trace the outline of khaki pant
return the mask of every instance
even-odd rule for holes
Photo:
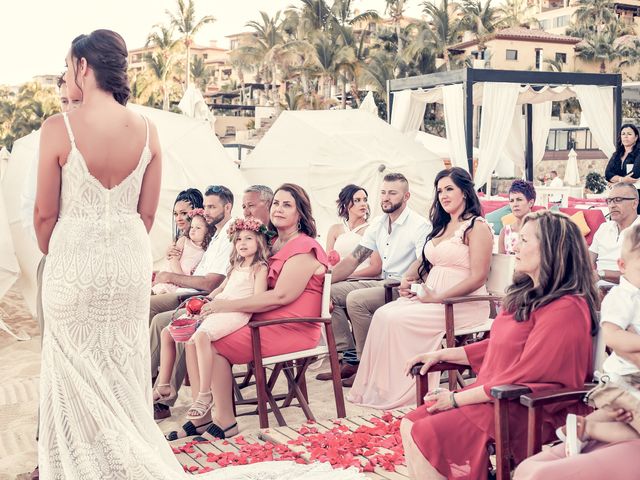
[[[150,328],[151,370],[151,374],[152,378],[157,376],[160,364],[161,342],[161,334],[163,329],[170,323],[174,310],[179,304],[177,302],[174,309],[157,314],[152,318]],[[184,343],[176,343],[176,357],[170,383],[176,393],[176,395],[167,399],[162,401],[163,405],[173,406],[177,398],[177,394],[183,382],[186,375],[186,363]],[[175,316],[179,316],[187,311],[181,308]]]
[[[43,256],[38,265],[37,270],[37,274],[36,278],[37,284],[36,309],[36,315],[41,334],[41,348],[44,334],[44,317],[42,301],[42,287],[43,273],[46,261],[46,255]],[[38,421],[36,433],[36,442],[39,437],[39,426],[40,412],[38,408]]]
[[[332,314],[332,323],[338,351],[344,351],[356,349],[359,357],[363,350],[373,313],[384,304],[384,280],[366,280],[364,281],[346,281],[333,284],[331,290],[331,298],[334,308]],[[351,321],[351,329],[348,325]]]
[[[173,293],[166,293],[168,294],[151,295],[150,299],[150,303],[149,324],[151,325],[153,318],[158,314],[166,312],[172,312],[180,305],[180,301],[177,294]]]

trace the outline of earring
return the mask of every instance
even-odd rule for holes
[[[297,230],[300,231],[301,229],[301,224],[299,221],[297,224]]]

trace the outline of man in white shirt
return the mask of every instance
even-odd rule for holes
[[[372,220],[356,249],[333,269],[331,297],[334,308],[332,315],[332,323],[338,350],[343,352],[343,364],[341,374],[344,386],[351,386],[357,370],[358,359],[363,349],[372,316],[376,310],[384,304],[384,279],[399,279],[408,268],[421,254],[425,239],[431,228],[427,220],[406,206],[410,196],[408,180],[403,175],[396,172],[384,176],[381,192],[381,206],[384,214]],[[382,259],[382,280],[345,281],[368,256],[377,251]],[[320,373],[317,378],[321,380],[328,380],[332,376]],[[353,334],[348,326],[350,320]]]
[[[625,230],[640,222],[640,217],[637,213],[638,197],[638,192],[633,184],[620,182],[613,185],[609,191],[606,200],[610,213],[611,220],[601,224],[594,236],[589,249],[592,262],[600,287],[609,286],[619,283],[620,274],[618,263]]]
[[[160,363],[161,332],[170,322],[175,309],[179,306],[181,295],[201,291],[210,292],[216,289],[224,280],[228,270],[232,246],[226,234],[226,224],[230,220],[234,198],[232,193],[227,187],[217,185],[208,187],[205,192],[204,203],[205,216],[209,224],[215,226],[216,232],[203,257],[192,276],[177,274],[169,272],[158,272],[154,280],[157,283],[173,283],[182,287],[175,293],[156,295],[151,295],[150,326],[151,370],[152,378],[156,376]],[[171,384],[176,395],[163,401],[163,403],[154,405],[154,415],[156,419],[167,418],[170,414],[169,407],[175,403],[178,391],[186,374],[186,366],[184,354],[184,344],[180,343],[176,345],[176,357]]]
[[[551,180],[549,186],[555,188],[559,188],[564,186],[563,180],[559,177],[557,171],[553,170],[550,172],[550,176]]]

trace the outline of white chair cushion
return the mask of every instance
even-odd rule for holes
[[[314,348],[280,355],[268,357],[263,358],[263,366],[273,365],[278,363],[311,357],[325,354],[329,353],[327,345],[320,345]]]
[[[454,334],[457,336],[468,335],[476,333],[480,333],[490,331],[494,319],[488,319],[487,321],[481,324],[474,326],[466,328],[455,329]]]

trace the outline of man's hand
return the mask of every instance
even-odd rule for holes
[[[170,279],[171,273],[169,272],[157,272],[154,279],[153,278],[153,283],[154,285],[160,283],[171,283]]]

